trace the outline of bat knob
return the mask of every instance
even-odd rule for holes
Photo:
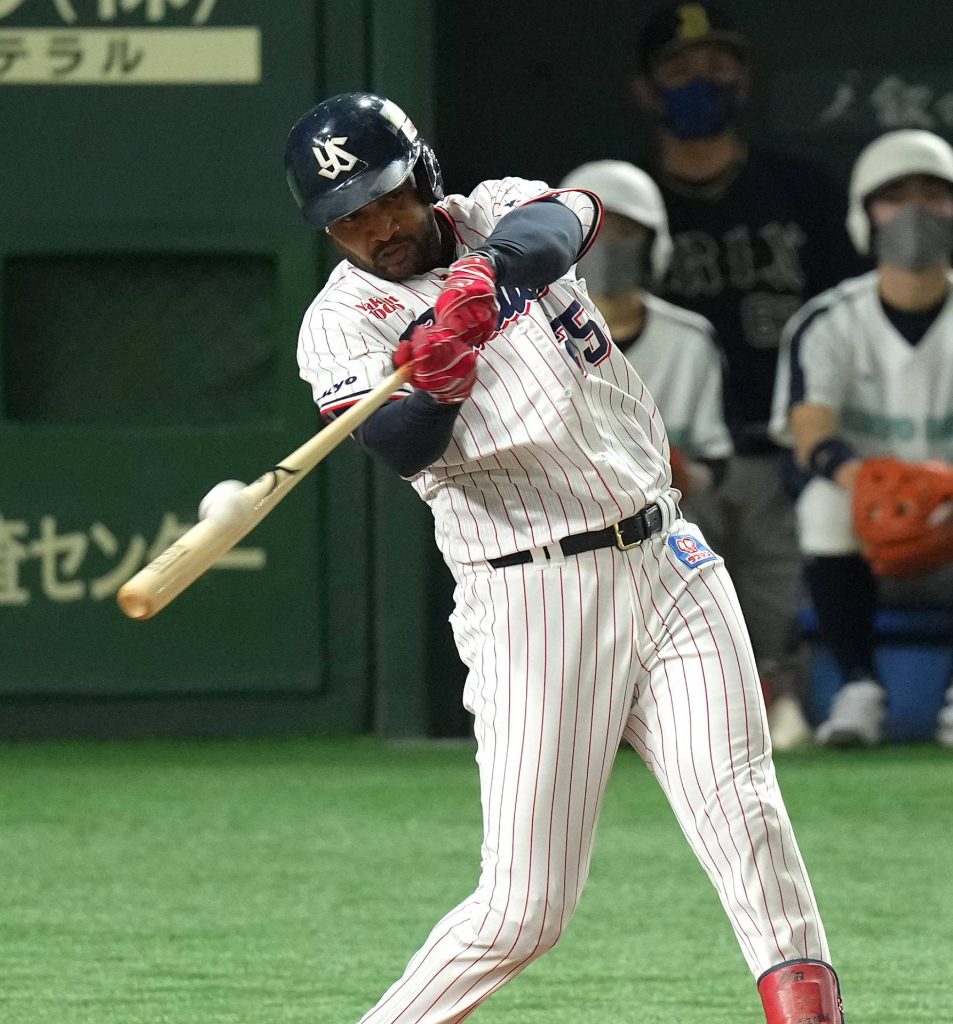
[[[142,595],[125,585],[117,592],[117,602],[126,616],[136,620],[146,620],[153,614],[150,602]]]

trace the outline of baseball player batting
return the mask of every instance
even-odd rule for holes
[[[654,403],[628,360],[613,345],[607,326],[571,269],[598,232],[602,207],[595,194],[514,178],[483,182],[468,196],[444,195],[437,159],[398,105],[377,95],[354,93],[331,97],[300,118],[289,134],[286,156],[289,185],[309,225],[327,232],[344,257],[304,316],[298,350],[300,368],[325,419],[356,402],[398,365],[412,364],[412,380],[356,432],[358,444],[407,478],[434,514],[436,539],[456,581],[452,627],[468,674],[463,700],[474,719],[484,824],[481,874],[473,893],[438,922],[401,977],[362,1019],[362,1024],[456,1024],[557,942],[585,886],[603,794],[621,739],[634,746],[661,783],[685,835],[715,887],[758,987],[769,1024],[842,1021],[841,999],[822,923],[775,776],[759,683],[745,626],[723,561],[679,512],[670,483],[667,437]]]

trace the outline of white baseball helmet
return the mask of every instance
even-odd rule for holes
[[[870,223],[865,202],[872,194],[892,181],[912,175],[927,175],[941,179],[953,185],[953,147],[943,139],[929,131],[917,129],[904,129],[889,132],[872,141],[861,152],[854,165],[850,183],[847,228],[856,249],[863,255],[868,255],[870,247]]]
[[[626,217],[653,230],[655,235],[651,253],[651,261],[654,280],[658,283],[664,276],[670,263],[673,249],[664,202],[656,184],[644,171],[627,162],[616,160],[601,160],[584,164],[571,171],[562,181],[560,187],[588,189],[600,196],[606,210]]]

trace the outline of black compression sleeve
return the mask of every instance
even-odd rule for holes
[[[536,200],[503,216],[485,242],[474,251],[489,254],[495,264],[497,282],[502,285],[542,288],[564,275],[575,262],[583,242],[583,227],[577,216],[557,199]]]
[[[403,477],[413,476],[430,465],[445,452],[449,444],[460,404],[440,404],[424,391],[418,390],[406,398],[389,402],[373,413],[355,432],[355,437],[363,449],[383,461]]]

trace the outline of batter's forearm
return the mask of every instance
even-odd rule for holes
[[[534,202],[518,208],[504,216],[490,235],[475,251],[489,255],[494,263],[497,284],[504,286],[539,288],[544,287],[566,274],[577,258],[583,243],[583,229],[578,217],[562,203],[554,199]]]
[[[411,477],[434,463],[447,450],[461,405],[440,404],[423,391],[416,391],[407,398],[392,402],[378,410],[360,427],[354,436],[363,449],[383,461],[403,477]]]

